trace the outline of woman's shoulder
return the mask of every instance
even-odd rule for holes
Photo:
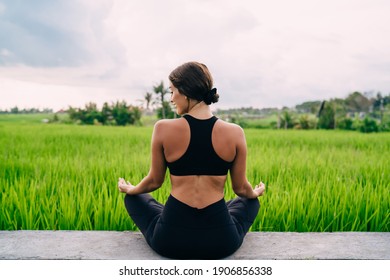
[[[173,139],[175,139],[179,136],[180,136],[184,135],[186,131],[185,128],[186,128],[184,123],[182,119],[178,118],[179,119],[163,119],[156,122],[154,126],[153,137],[157,141],[161,141],[161,143],[171,143]]]
[[[244,141],[245,137],[243,129],[239,125],[225,121],[219,119],[214,127],[214,132],[217,137],[221,137],[225,139],[225,141],[229,142],[230,143],[238,143],[242,141]]]
[[[168,126],[172,126],[181,125],[179,124],[183,123],[183,118],[177,118],[173,119],[162,119],[157,121],[154,126],[164,126],[164,127]]]
[[[184,123],[182,118],[179,118],[175,119],[162,119],[157,121],[154,125],[154,130],[157,131],[164,131],[169,133],[171,130],[175,130],[180,129],[183,127]]]
[[[234,133],[235,134],[239,134],[243,133],[243,129],[239,125],[225,121],[221,119],[218,119],[218,126],[222,129],[228,132]]]

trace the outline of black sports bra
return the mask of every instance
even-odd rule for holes
[[[171,174],[176,176],[197,175],[226,175],[231,167],[233,163],[224,160],[217,155],[212,145],[212,131],[215,123],[218,118],[214,116],[208,119],[203,120],[197,119],[189,115],[184,115],[183,118],[185,118],[189,124],[190,130],[190,143],[185,153],[178,160],[171,162],[166,162]]]

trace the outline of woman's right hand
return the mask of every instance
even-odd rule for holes
[[[135,188],[134,187],[130,182],[126,182],[125,179],[121,178],[120,178],[118,180],[118,188],[120,192],[129,194],[131,189]]]
[[[256,197],[258,197],[262,195],[263,195],[263,194],[265,191],[266,187],[264,183],[262,182],[261,182],[257,185],[256,185],[254,190],[253,190],[256,195]]]

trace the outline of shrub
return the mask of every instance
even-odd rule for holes
[[[368,117],[365,117],[361,123],[360,121],[359,130],[360,132],[367,133],[377,132],[379,131],[379,127],[376,120]]]
[[[317,124],[317,120],[314,116],[305,114],[303,115],[301,115],[298,120],[297,128],[302,129],[313,129],[315,128]]]
[[[102,124],[111,124],[124,126],[128,124],[137,124],[140,122],[141,114],[141,110],[137,107],[131,105],[127,105],[125,101],[118,102],[114,103],[110,107],[106,102],[103,106],[101,111],[98,110],[96,104],[92,103],[87,104],[84,109],[74,108],[70,107],[68,111],[70,119],[76,122],[76,123],[93,125]]]
[[[292,113],[287,110],[283,110],[281,115],[280,118],[280,128],[288,129],[290,128],[294,128],[296,124],[297,124],[295,119]]]
[[[355,130],[354,125],[353,127],[354,122],[353,119],[352,119],[348,117],[344,117],[337,120],[337,128],[344,130]]]
[[[379,126],[379,130],[383,132],[390,132],[390,122],[382,122]]]

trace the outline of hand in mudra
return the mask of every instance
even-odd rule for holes
[[[263,195],[264,191],[265,193],[265,188],[266,188],[264,183],[262,182],[259,183],[259,184],[255,186],[254,192],[255,192],[257,196],[259,196]]]
[[[120,192],[124,193],[128,193],[130,189],[134,188],[134,187],[131,183],[127,181],[127,183],[123,178],[119,178],[118,183],[118,188]]]

